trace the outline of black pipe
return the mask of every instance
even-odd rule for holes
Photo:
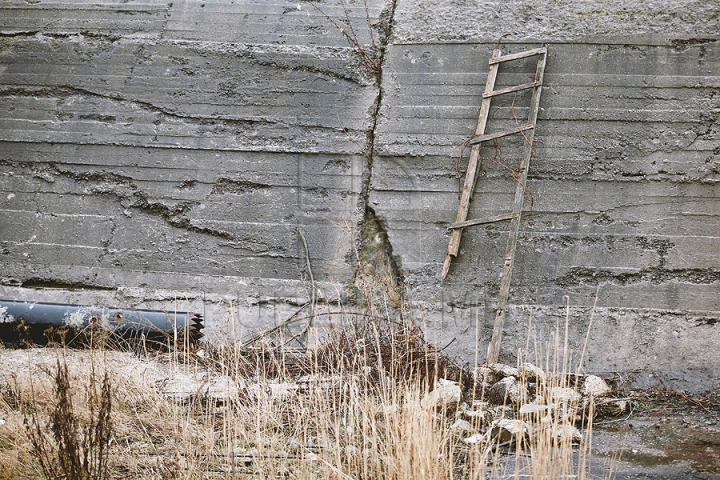
[[[101,331],[116,333],[124,337],[139,336],[146,338],[167,338],[184,340],[186,332],[193,343],[203,336],[201,331],[204,327],[202,314],[186,312],[171,312],[135,309],[131,310],[34,302],[24,302],[0,300],[0,340],[16,346],[41,345],[54,342],[64,343],[71,339],[86,339],[90,333]]]

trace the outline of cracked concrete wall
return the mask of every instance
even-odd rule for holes
[[[192,310],[206,313],[211,338],[230,319],[238,332],[263,329],[287,318],[311,297],[310,272],[328,301],[343,301],[354,276],[356,231],[365,211],[360,195],[367,157],[367,139],[378,91],[377,81],[329,18],[357,25],[357,42],[371,45],[367,15],[376,22],[386,5],[381,1],[345,5],[338,1],[315,8],[311,2],[123,1],[7,1],[0,5],[0,234],[3,268],[0,277],[0,297],[15,299]],[[306,236],[311,273],[298,229]]]
[[[500,36],[506,53],[548,44],[549,56],[528,185],[528,198],[515,265],[503,354],[508,362],[526,342],[529,321],[541,344],[569,314],[571,348],[580,352],[592,318],[585,369],[617,373],[643,384],[656,374],[671,387],[701,390],[715,385],[720,364],[720,284],[718,176],[720,172],[720,8],[713,1],[503,2],[471,0],[367,0],[375,42],[387,44],[381,72],[373,73],[328,19],[351,25],[360,45],[371,51],[363,0],[287,1],[111,1],[100,4],[81,0],[8,0],[0,8],[0,295],[7,298],[204,311],[214,338],[277,324],[297,311],[311,297],[304,251],[297,228],[306,232],[313,274],[329,301],[346,302],[364,229],[383,242],[378,256],[434,340],[467,361],[483,357],[490,337],[508,224],[500,223],[467,228],[447,281],[438,278],[458,205],[456,166],[461,144],[473,131],[493,45]],[[522,145],[510,138],[483,150],[484,164],[469,218],[507,213],[515,187],[506,167],[519,157]],[[489,128],[502,130],[527,112],[527,95],[498,100]],[[533,61],[503,66],[497,85],[518,84],[534,72]]]
[[[512,363],[529,338],[546,349],[557,325],[569,320],[571,346],[578,361],[593,317],[584,365],[588,371],[615,373],[643,384],[652,384],[656,376],[672,387],[706,390],[718,385],[720,325],[720,205],[718,185],[720,178],[720,7],[714,2],[508,2],[431,0],[424,2],[401,1],[396,10],[393,41],[387,53],[383,85],[384,99],[378,122],[370,203],[385,223],[411,299],[430,336],[442,345],[456,339],[447,349],[472,362],[477,347],[482,362],[490,340],[508,234],[508,221],[465,228],[460,251],[444,283],[439,276],[450,238],[446,226],[455,220],[459,201],[456,168],[461,144],[473,134],[492,50],[501,35],[503,54],[548,45],[549,53],[513,276],[501,358]],[[468,219],[510,213],[516,185],[510,171],[522,155],[522,138],[516,136],[483,146],[481,172]],[[494,101],[487,131],[498,131],[516,126],[514,117],[527,118],[529,93]],[[535,59],[501,65],[497,87],[525,83],[535,75]],[[457,168],[463,173],[470,148]]]

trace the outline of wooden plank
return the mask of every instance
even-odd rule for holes
[[[510,284],[518,237],[522,209],[525,199],[526,185],[529,166],[533,151],[533,141],[535,129],[531,129],[528,134],[524,135],[525,145],[523,157],[521,162],[513,208],[513,217],[510,224],[510,231],[505,254],[496,314],[492,338],[488,348],[487,361],[490,364],[498,362],[501,341],[510,289]],[[534,126],[536,124],[542,87],[541,85],[533,92],[527,124]],[[539,60],[536,71],[535,81],[542,83],[547,56],[543,55]]]
[[[528,130],[535,128],[533,125],[526,125],[507,131],[497,132],[490,134],[477,136],[467,143],[469,145],[473,145],[510,135],[516,134]]]
[[[539,55],[545,55],[547,51],[546,47],[539,48],[513,54],[509,54],[504,56],[500,56],[496,57],[494,56],[490,58],[489,63],[491,65],[509,61],[514,60],[525,58],[532,56]]]
[[[480,157],[480,144],[472,145],[470,157],[463,187],[461,194],[461,198],[456,219],[456,223],[461,222],[466,220],[471,198],[475,187]],[[449,271],[450,265],[453,257],[457,256],[462,235],[462,228],[453,229],[441,275],[441,279],[445,279]],[[477,124],[474,134],[477,136],[484,134],[490,109],[491,98],[485,98],[482,102]],[[493,91],[499,67],[498,63],[489,67],[485,90],[485,93]],[[501,50],[497,48],[493,50],[491,59],[501,56]]]
[[[458,222],[448,225],[447,229],[452,229],[463,228],[469,226],[484,224],[493,223],[506,220],[509,220],[513,218],[513,215],[497,215],[499,216],[488,217],[480,219],[476,219],[468,220],[462,222]]]
[[[531,82],[523,84],[509,87],[501,89],[492,91],[492,92],[483,94],[483,98],[486,98],[519,91],[525,90],[536,87],[540,86],[540,82]]]

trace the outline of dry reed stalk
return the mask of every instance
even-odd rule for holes
[[[561,405],[543,414],[523,418],[531,425],[532,436],[517,435],[512,443],[500,445],[487,432],[480,443],[465,444],[465,435],[448,428],[456,419],[457,404],[425,409],[420,401],[436,386],[437,378],[453,378],[465,386],[465,401],[474,401],[474,382],[467,369],[446,358],[440,350],[426,343],[421,331],[411,324],[365,317],[359,322],[346,318],[311,351],[305,353],[208,346],[202,358],[181,350],[138,358],[131,354],[105,353],[102,363],[113,382],[111,422],[115,427],[113,445],[109,452],[109,478],[270,478],[278,475],[304,479],[372,478],[377,479],[421,478],[431,480],[462,479],[539,478],[588,477],[590,430],[579,450],[569,440],[558,440],[557,433],[574,424],[572,404]],[[26,403],[28,385],[19,380],[10,388],[2,386],[1,415],[16,427],[13,435],[0,428],[0,459],[7,459],[12,473],[34,471],[23,478],[40,478],[42,465],[20,452],[32,447],[17,421],[26,412],[51,408],[58,394],[50,376],[39,375],[33,379],[34,398]],[[535,358],[546,358],[547,381],[533,385],[539,403],[552,404],[554,387],[571,388],[574,377],[569,366],[572,359],[564,341],[565,333],[558,327],[547,354],[535,350]],[[218,398],[210,396],[201,386],[179,401],[162,392],[168,378],[197,378],[203,386],[221,376],[232,380]],[[86,359],[98,353],[66,352],[69,398],[79,398],[79,385],[88,384]],[[486,432],[489,420],[475,419],[471,428]],[[85,432],[91,416],[73,411]],[[508,456],[507,448],[514,448],[515,455]]]

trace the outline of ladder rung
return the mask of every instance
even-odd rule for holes
[[[492,133],[492,134],[481,135],[474,138],[469,141],[467,145],[473,145],[487,141],[492,140],[506,136],[516,134],[534,128],[534,125],[527,125],[519,127],[512,130]]]
[[[514,217],[511,213],[510,215],[502,215],[490,217],[479,219],[475,219],[458,222],[451,224],[446,228],[450,229],[455,229],[475,225],[492,223],[505,220],[510,220]]]
[[[545,54],[547,51],[547,47],[542,47],[540,48],[534,49],[522,52],[515,53],[497,57],[491,57],[489,60],[489,64],[492,65],[498,63],[515,60],[532,56]]]
[[[505,94],[537,87],[541,86],[541,83],[538,81],[523,84],[492,91],[488,93],[484,93],[482,98],[487,98],[499,95]]]

